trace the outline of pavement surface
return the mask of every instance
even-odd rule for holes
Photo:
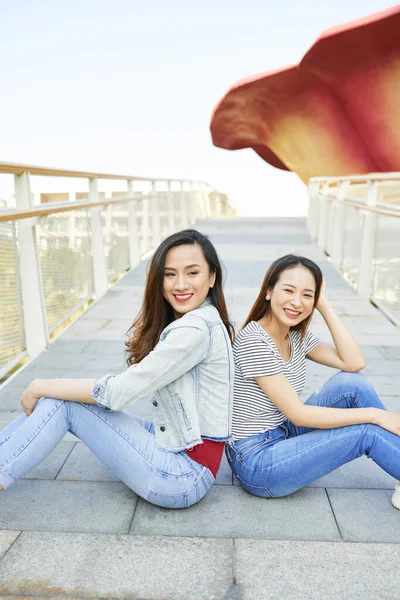
[[[72,435],[68,435],[42,464],[0,496],[0,597],[91,598],[115,598],[192,600],[315,599],[394,599],[400,597],[400,513],[390,505],[394,480],[368,458],[357,459],[289,497],[269,500],[248,495],[234,480],[225,459],[215,485],[201,502],[188,509],[176,511],[154,507],[130,491]],[[316,260],[324,272],[329,297],[340,316],[361,345],[368,361],[365,372],[390,410],[400,413],[400,333],[375,307],[360,299],[312,242],[302,219],[236,219],[198,222],[197,228],[211,236],[226,267],[226,296],[232,318],[239,328],[254,301],[269,263],[285,253],[296,252]],[[119,373],[124,367],[124,336],[141,304],[146,266],[144,262],[125,276],[38,357],[0,388],[0,429],[20,414],[19,397],[28,383],[35,377],[93,377],[110,372]],[[309,363],[305,398],[315,390],[335,371]],[[316,316],[311,330],[329,341],[329,332],[320,317]],[[145,401],[134,405],[134,411],[149,418],[151,410]]]

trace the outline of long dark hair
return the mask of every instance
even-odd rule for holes
[[[271,313],[271,308],[270,301],[266,300],[266,295],[268,290],[272,291],[279,279],[283,271],[294,268],[298,266],[302,266],[310,271],[313,276],[315,282],[314,309],[318,301],[323,281],[323,276],[321,270],[317,264],[311,260],[305,257],[292,254],[288,254],[274,261],[268,270],[264,278],[260,292],[243,326],[244,327],[251,321],[259,321],[262,317],[267,316]],[[308,317],[296,325],[290,329],[300,331],[303,338],[312,317],[313,311]]]
[[[164,271],[166,254],[173,247],[188,244],[198,244],[201,248],[205,259],[208,264],[211,273],[216,273],[215,282],[213,287],[209,289],[208,298],[218,311],[232,342],[234,330],[229,318],[222,287],[223,281],[222,269],[220,261],[214,246],[206,236],[194,229],[188,229],[173,234],[164,240],[156,250],[150,262],[147,277],[142,306],[140,312],[127,332],[131,337],[125,344],[128,355],[127,362],[128,366],[138,363],[154,349],[164,328],[175,319],[172,308],[163,295]]]

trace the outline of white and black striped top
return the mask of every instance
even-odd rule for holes
[[[306,354],[322,341],[309,331],[301,342],[301,333],[293,330],[289,331],[291,351],[291,357],[286,363],[282,358],[273,340],[256,321],[251,321],[236,337],[233,347],[235,366],[233,419],[233,437],[237,440],[275,428],[285,421],[285,417],[264,393],[255,381],[254,377],[269,376],[283,373],[298,394],[302,391],[305,383],[306,361]]]

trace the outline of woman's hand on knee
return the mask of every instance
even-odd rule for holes
[[[34,409],[41,395],[37,392],[37,388],[35,384],[35,379],[24,391],[21,398],[21,405],[24,413],[28,416],[30,416]]]
[[[379,409],[376,409],[376,419],[375,423],[384,429],[396,435],[400,436],[400,415],[395,413]]]

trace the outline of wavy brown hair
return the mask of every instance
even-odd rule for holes
[[[318,301],[323,281],[323,276],[321,270],[317,264],[306,257],[289,254],[275,260],[269,268],[264,278],[260,292],[243,326],[243,328],[251,321],[259,321],[262,317],[267,316],[271,313],[270,301],[265,299],[268,290],[272,291],[279,280],[282,273],[286,270],[301,266],[309,270],[313,276],[316,288],[314,298],[314,309]],[[313,315],[313,311],[306,319],[290,328],[301,332],[303,338]]]
[[[172,308],[163,296],[164,274],[165,261],[167,252],[174,247],[187,244],[198,244],[201,248],[205,259],[208,264],[211,273],[216,275],[214,286],[209,289],[208,298],[218,311],[232,342],[234,330],[229,318],[222,287],[223,281],[222,267],[216,251],[209,238],[193,228],[175,233],[164,240],[156,250],[150,262],[147,277],[142,306],[140,312],[127,332],[131,337],[126,343],[126,350],[128,354],[127,361],[128,366],[138,363],[154,349],[164,328],[175,320]]]

